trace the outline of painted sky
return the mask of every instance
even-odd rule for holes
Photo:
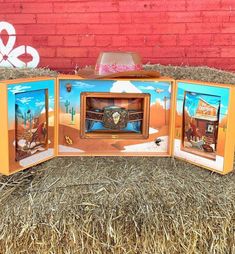
[[[23,114],[30,110],[33,117],[39,116],[44,108],[45,108],[45,104],[46,98],[45,90],[43,89],[44,90],[39,90],[15,94],[16,97],[15,98],[16,104],[18,105],[19,109],[22,113]]]
[[[209,95],[207,98],[211,95],[218,96],[216,97],[211,98],[211,103],[213,103],[212,99],[213,100],[217,100],[217,97],[221,98],[220,99],[220,121],[227,113],[229,101],[229,88],[220,87],[212,86],[208,86],[199,84],[195,84],[184,82],[180,82],[178,83],[177,102],[177,112],[182,115],[183,107],[183,103],[185,90],[186,91],[200,94],[204,94],[204,96]]]
[[[168,101],[167,105],[168,109],[170,107],[170,103],[171,89],[170,82],[141,81],[130,81],[120,80],[116,81],[112,80],[60,80],[60,105],[63,111],[65,111],[65,108],[64,104],[67,99],[70,103],[70,108],[71,106],[75,107],[78,113],[80,109],[80,92],[113,92],[144,93],[149,93],[151,96],[151,104],[158,102],[164,105],[163,101],[164,97],[167,97]],[[68,83],[72,85],[72,89],[71,92],[67,92],[66,87]]]
[[[20,83],[16,84],[8,85],[8,109],[9,129],[12,125],[12,123],[15,119],[15,103],[21,103],[25,108],[30,107],[28,108],[33,108],[35,113],[39,111],[43,111],[43,105],[42,107],[43,101],[42,95],[40,91],[48,88],[49,106],[50,111],[54,110],[54,81],[53,79],[51,80],[46,80],[27,82]]]
[[[185,101],[185,108],[188,112],[190,116],[194,116],[196,114],[196,110],[197,110],[200,99],[201,99],[208,103],[212,106],[216,108],[218,110],[220,103],[220,97],[216,96],[208,95],[197,93],[186,92]]]

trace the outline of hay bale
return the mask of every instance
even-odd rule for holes
[[[148,64],[143,67],[147,70],[155,70],[160,72],[162,76],[166,76],[171,77],[175,79],[183,79],[198,80],[208,82],[220,83],[229,84],[235,84],[235,73],[233,73],[204,66],[199,67],[181,66],[172,66],[170,65],[166,66],[158,64],[152,65]]]
[[[58,72],[50,70],[51,69],[45,68],[36,68],[38,69],[30,68],[6,68],[0,67],[0,80],[4,80],[22,78],[28,78],[44,76],[56,77],[58,74]]]
[[[54,159],[9,177],[0,176],[0,253],[87,253],[173,253],[235,253],[235,172],[223,177],[190,164],[170,158],[142,157],[67,157]],[[207,77],[201,77],[204,70],[199,68],[188,68],[156,65],[152,68],[159,68],[162,74],[178,78],[188,78],[203,79],[210,82],[212,78],[219,82],[228,83],[229,75],[234,79],[234,74],[208,69],[211,74]],[[21,75],[26,75],[27,71],[14,69],[9,72],[10,77],[17,77]],[[36,69],[28,75],[40,75],[41,71]]]

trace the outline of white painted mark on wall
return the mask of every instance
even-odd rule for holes
[[[5,30],[6,31],[8,35],[8,39],[5,45],[1,37],[0,38],[0,67],[25,67],[34,68],[38,66],[40,59],[39,54],[37,50],[30,46],[28,46],[22,45],[15,48],[14,47],[16,40],[16,33],[15,29],[13,25],[7,22],[1,20],[0,25],[0,33]],[[26,62],[22,60],[19,59],[20,56],[25,55],[23,54],[31,55],[32,59],[31,61]]]

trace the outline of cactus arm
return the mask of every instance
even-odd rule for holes
[[[68,108],[70,104],[70,103],[67,99],[65,103],[64,104],[64,105],[66,109],[66,113],[69,113],[69,108]]]

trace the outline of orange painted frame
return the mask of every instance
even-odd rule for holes
[[[174,103],[174,109],[175,113],[173,117],[174,127],[175,127],[176,117],[176,106],[177,100],[178,84],[179,82],[192,84],[196,85],[200,85],[214,87],[228,88],[229,90],[229,96],[228,113],[227,113],[229,116],[227,120],[227,127],[225,144],[224,151],[224,159],[223,170],[221,171],[215,169],[201,164],[175,155],[175,151],[174,147],[175,139],[176,129],[177,128],[173,128],[173,137],[172,147],[173,151],[172,156],[200,167],[224,175],[232,171],[233,171],[234,156],[235,138],[235,114],[231,111],[235,109],[235,85],[229,84],[222,84],[209,82],[205,82],[193,80],[176,80],[176,85]]]
[[[25,78],[10,80],[4,80],[0,81],[0,104],[2,119],[0,122],[0,164],[0,173],[6,175],[10,175],[17,172],[39,164],[50,159],[55,157],[57,153],[57,135],[58,137],[57,130],[57,115],[56,117],[57,107],[56,99],[55,97],[54,110],[54,131],[53,135],[54,145],[54,150],[53,155],[41,160],[26,166],[21,166],[15,170],[10,170],[10,165],[9,158],[11,155],[9,152],[9,145],[8,122],[8,86],[11,85],[23,84],[29,82],[52,80],[54,81],[54,93],[56,96],[57,85],[56,78],[50,77],[36,77],[34,78]],[[35,89],[36,91],[39,87],[35,85]]]
[[[81,137],[84,138],[102,138],[123,139],[133,139],[131,138],[140,139],[144,139],[148,138],[149,134],[148,131],[149,127],[150,109],[150,95],[141,93],[140,94],[136,93],[92,93],[84,92],[82,93],[81,94],[81,111],[80,109],[81,115],[80,127],[81,133]],[[91,97],[100,98],[108,98],[106,99],[113,98],[130,99],[134,98],[139,99],[143,99],[143,118],[142,131],[140,134],[132,133],[118,133],[114,134],[106,133],[101,134],[93,133],[90,134],[85,132],[85,126],[86,104],[86,99],[89,98],[93,98]]]

